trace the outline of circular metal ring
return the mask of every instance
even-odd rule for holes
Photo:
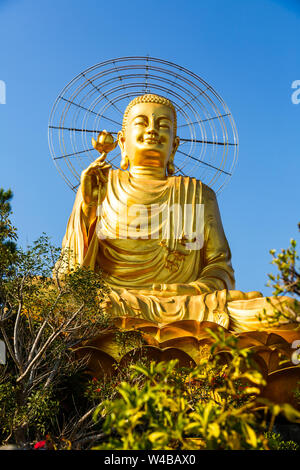
[[[148,93],[158,94],[171,100],[177,110],[177,133],[180,138],[180,143],[174,159],[175,175],[195,177],[214,189],[218,194],[230,180],[237,160],[238,150],[238,135],[233,117],[225,102],[211,86],[193,72],[176,64],[158,58],[137,56],[112,59],[95,65],[82,72],[66,85],[54,103],[49,120],[48,135],[50,152],[57,169],[71,189],[76,191],[80,183],[80,174],[98,155],[91,143],[91,137],[97,138],[98,133],[104,129],[116,136],[122,125],[123,114],[128,104],[134,97]],[[117,148],[108,154],[107,161],[115,168],[119,168],[121,156]]]

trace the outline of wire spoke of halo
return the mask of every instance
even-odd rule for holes
[[[202,143],[206,144],[221,145],[227,145],[236,146],[239,144],[235,143],[223,142],[207,141],[195,139],[186,139],[182,138],[180,139],[184,142],[189,142]]]
[[[71,128],[67,127],[49,126],[49,129],[66,130],[78,132],[96,133],[100,134],[98,133],[102,132],[99,130],[83,129]],[[117,132],[109,131],[110,134],[117,134]]]
[[[87,111],[88,112],[96,115],[97,117],[98,115],[99,114],[95,112],[78,104],[78,103],[71,101],[68,100],[63,97],[59,97],[63,100],[77,107]],[[106,116],[101,116],[102,118],[114,123],[118,125],[118,126],[122,126],[120,125],[122,124],[110,118],[104,117]]]
[[[76,152],[71,154],[63,155],[58,157],[54,157],[54,160],[56,160],[70,157],[75,156],[79,154],[85,153],[88,152],[95,151],[95,149],[93,148],[89,149],[85,149],[81,151]]]
[[[190,124],[198,124],[200,122],[205,122],[210,121],[216,119],[222,118],[228,116],[232,115],[230,114],[232,113],[228,113],[218,116],[214,116],[210,118],[199,120],[201,121],[196,121]],[[178,126],[178,128],[182,128],[188,126],[188,124],[185,124]]]
[[[183,172],[178,166],[174,164],[175,169],[176,169],[175,173],[176,173],[180,172],[184,177],[185,175]]]
[[[210,87],[208,85],[208,87],[200,92],[197,96],[193,96],[193,97],[189,102],[185,103],[182,109],[187,106],[191,104],[191,103],[197,99],[207,91]]]
[[[122,115],[123,115],[122,111],[108,98],[107,97],[98,87],[94,85],[93,81],[86,77],[86,76],[83,71],[82,74],[86,79],[106,100],[112,105],[113,105],[116,110]]]
[[[232,175],[228,172],[227,172],[208,163],[198,159],[197,158],[179,150],[176,150],[180,153],[202,164],[224,173],[231,176]]]
[[[58,96],[51,111],[48,129],[49,146],[52,158],[59,172],[70,188],[76,191],[80,184],[80,174],[95,159],[94,150],[91,146],[91,138],[99,134],[106,126],[112,130],[108,131],[116,138],[118,131],[122,129],[122,120],[120,119],[130,101],[137,96],[150,93],[166,97],[173,103],[177,113],[177,128],[180,135],[180,143],[174,158],[175,175],[179,175],[198,178],[218,193],[229,181],[237,161],[238,149],[238,137],[233,117],[225,102],[209,84],[193,72],[181,66],[165,60],[148,56],[135,56],[110,59],[97,64],[81,72],[67,84]],[[115,151],[106,158],[113,168],[117,168],[121,152]]]
[[[88,132],[95,133],[98,131],[86,129],[81,129],[66,127],[53,126],[49,126],[49,130],[50,129],[65,130],[79,132]]]
[[[119,153],[121,152],[117,153],[117,155],[116,155],[112,158],[107,161],[111,164],[113,160],[114,161],[116,158],[120,157],[121,153]]]

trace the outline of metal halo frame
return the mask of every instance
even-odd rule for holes
[[[99,63],[85,70],[68,83],[56,99],[51,112],[48,129],[49,146],[52,158],[59,172],[72,190],[76,191],[79,186],[81,171],[98,157],[98,152],[92,147],[91,138],[97,138],[98,133],[105,129],[115,136],[122,127],[122,118],[127,105],[134,97],[148,93],[158,94],[171,100],[177,110],[177,133],[180,138],[180,144],[174,158],[175,175],[195,177],[214,189],[219,194],[232,175],[238,157],[238,135],[233,117],[225,102],[211,86],[193,72],[176,64],[158,58],[137,56],[116,58]],[[107,161],[115,168],[119,168],[121,157],[120,151],[118,147],[107,155]]]

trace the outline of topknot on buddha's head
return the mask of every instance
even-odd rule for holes
[[[177,129],[177,119],[176,110],[172,102],[168,99],[159,95],[153,94],[144,94],[133,99],[128,105],[123,116],[122,131],[125,132],[126,125],[127,123],[128,115],[130,111],[136,104],[143,103],[155,103],[167,106],[168,107],[172,110],[174,117],[174,135],[176,135]]]

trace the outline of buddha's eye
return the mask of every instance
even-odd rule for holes
[[[164,128],[170,128],[170,124],[166,121],[160,121],[159,123],[159,127]]]
[[[134,125],[141,126],[145,126],[147,125],[145,121],[143,120],[136,120],[134,123]]]

